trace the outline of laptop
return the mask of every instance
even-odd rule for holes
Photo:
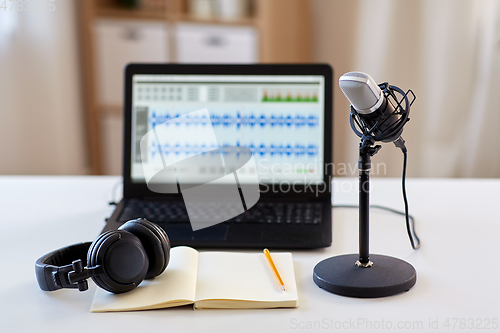
[[[116,206],[103,231],[115,229],[127,221],[136,218],[144,218],[159,225],[166,231],[173,246],[184,245],[199,248],[278,248],[287,249],[328,247],[332,241],[331,191],[332,141],[332,67],[322,64],[191,65],[187,64],[129,64],[125,71],[123,190],[123,198]],[[252,162],[237,169],[238,176],[215,180],[222,192],[212,193],[236,193],[223,202],[243,200],[242,207],[222,222],[196,229],[191,221],[187,192],[197,186],[185,186],[185,181],[174,177],[168,193],[156,190],[148,182],[147,170],[161,158],[164,164],[167,154],[183,160],[183,165],[190,164],[193,156],[208,148],[224,157],[224,147],[246,147]],[[176,144],[168,147],[155,145],[143,138],[169,120],[173,127],[163,127],[165,135],[174,135]],[[200,141],[199,135],[181,135],[178,126],[188,129],[198,128],[203,121],[214,134],[218,147]],[[251,203],[244,195],[252,182],[258,196]],[[210,174],[210,168],[203,164],[190,166],[199,175]],[[189,116],[204,111],[207,117]],[[236,185],[223,179],[237,179]],[[211,195],[216,202],[219,195]],[[222,208],[216,208],[212,211],[220,212]],[[199,188],[208,188],[200,183]]]

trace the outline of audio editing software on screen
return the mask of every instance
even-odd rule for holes
[[[273,76],[197,75],[135,75],[133,79],[132,106],[133,115],[132,128],[132,161],[131,176],[134,181],[144,181],[140,145],[141,138],[154,127],[168,121],[172,122],[174,126],[185,126],[192,128],[212,125],[217,141],[223,152],[225,146],[243,146],[251,149],[258,169],[241,170],[248,175],[257,173],[262,183],[273,183],[285,180],[301,183],[320,183],[323,178],[324,78],[320,76]],[[176,143],[161,148],[164,153],[190,156],[197,152],[216,147],[205,147],[202,137],[181,137]],[[148,148],[144,163],[161,163],[158,147],[153,142]],[[208,109],[209,119],[194,116],[175,119],[182,115],[204,108]],[[245,177],[241,177],[240,181],[245,183]]]

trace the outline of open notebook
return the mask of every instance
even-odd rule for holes
[[[263,308],[298,307],[298,298],[292,258],[292,253],[273,253],[272,257],[279,272],[284,282],[286,291],[282,291],[263,253],[199,252],[192,248],[183,246],[171,248],[171,260],[165,272],[153,279],[144,281],[135,289],[129,292],[121,294],[113,294],[101,289],[97,289],[90,312],[125,311],[142,310],[164,308],[193,304],[195,308]]]

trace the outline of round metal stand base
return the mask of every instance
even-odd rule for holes
[[[416,272],[413,266],[403,260],[383,255],[370,255],[370,259],[373,263],[373,266],[367,267],[360,267],[355,264],[359,258],[359,254],[349,254],[328,258],[318,263],[315,267],[313,273],[313,280],[320,287],[330,292],[344,296],[362,298],[374,298],[390,296],[409,290],[416,282]]]

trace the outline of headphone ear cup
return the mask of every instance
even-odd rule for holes
[[[129,291],[137,287],[145,277],[149,266],[149,262],[148,257],[139,239],[131,233],[121,230],[112,230],[101,234],[90,246],[87,256],[87,263],[88,267],[94,267],[100,265],[105,273],[91,277],[98,286],[112,293],[121,293]]]
[[[152,278],[162,273],[167,267],[170,257],[170,251],[171,245],[167,233],[162,228],[155,224],[144,219],[135,219],[127,222],[120,227],[119,230],[125,230],[133,234],[139,238],[148,256],[149,262],[149,267],[146,278]]]

